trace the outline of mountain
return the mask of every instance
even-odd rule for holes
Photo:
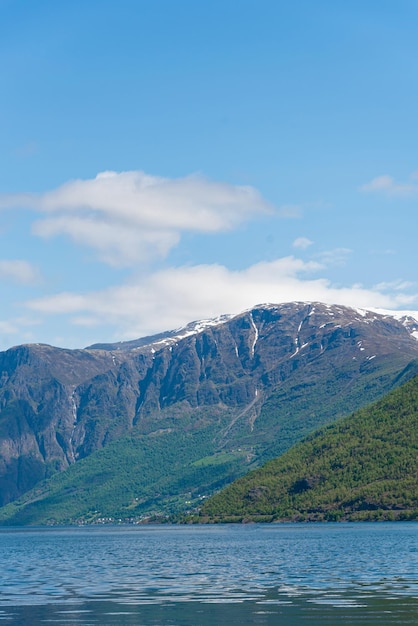
[[[241,478],[204,503],[200,515],[194,520],[215,522],[236,521],[309,521],[418,519],[418,376],[371,406],[331,425],[291,448],[288,452]]]
[[[44,345],[19,346],[0,353],[0,492],[2,505],[24,498],[18,507],[21,520],[24,508],[30,505],[33,522],[48,519],[65,520],[108,515],[139,516],[150,512],[180,510],[268,460],[282,453],[313,430],[379,398],[418,372],[417,322],[411,318],[395,319],[390,315],[318,303],[263,304],[241,314],[192,323],[182,329],[125,343],[96,345],[82,350],[65,350]],[[61,512],[48,513],[47,500],[54,491]]]

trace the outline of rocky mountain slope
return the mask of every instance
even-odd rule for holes
[[[374,404],[317,432],[282,455],[234,482],[221,492],[205,502],[196,521],[217,522],[268,521],[405,520],[418,519],[418,376]]]
[[[219,455],[234,454],[234,468],[226,464],[224,473],[218,472],[218,479],[225,482],[287,449],[310,431],[378,398],[417,372],[418,343],[414,336],[418,325],[411,319],[397,320],[388,315],[317,303],[289,303],[278,305],[262,305],[236,316],[194,323],[182,329],[131,342],[91,346],[84,350],[65,350],[43,345],[19,346],[0,353],[0,505],[10,502],[56,472],[64,470],[130,434],[147,439],[147,446],[181,435],[202,436],[202,448],[196,449],[197,458],[185,458],[184,464],[199,462],[199,455],[213,459],[212,466],[219,465]],[[206,487],[209,492],[217,482],[208,480]]]

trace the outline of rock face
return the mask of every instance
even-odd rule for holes
[[[13,499],[54,471],[64,469],[75,460],[74,449],[74,437],[77,408],[76,403],[76,389],[85,381],[93,378],[114,365],[110,355],[79,350],[64,350],[44,345],[24,345],[0,353],[0,502],[4,503]]]
[[[202,503],[200,512],[193,521],[222,523],[226,522],[353,521],[418,520],[417,452],[418,444],[418,375],[377,401],[313,434],[287,452],[244,476]]]
[[[318,303],[291,303],[279,305],[262,305],[236,316],[191,324],[183,329],[136,341],[116,344],[101,344],[82,350],[66,350],[38,344],[19,346],[0,353],[0,505],[10,502],[52,473],[62,470],[134,428],[148,432],[166,427],[169,416],[171,429],[176,427],[176,416],[187,414],[192,422],[213,411],[229,417],[219,433],[219,449],[238,445],[251,446],[260,459],[271,457],[317,426],[374,400],[417,371],[413,362],[418,356],[418,343],[413,335],[417,324],[411,319],[397,320],[389,316],[338,306],[330,306]],[[298,419],[292,422],[292,410]],[[290,433],[287,441],[282,432]]]

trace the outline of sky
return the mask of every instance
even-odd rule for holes
[[[180,327],[188,322],[242,311],[263,302],[315,301],[389,310],[418,310],[417,259],[418,147],[418,2],[410,0],[169,0],[0,0],[0,53],[1,75],[0,122],[0,350],[24,343],[44,343],[67,348],[80,348],[96,343],[128,340]]]

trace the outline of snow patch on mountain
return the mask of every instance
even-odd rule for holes
[[[253,316],[253,312],[258,309],[276,311],[281,309],[285,312],[292,308],[296,311],[302,307],[310,309],[306,312],[307,317],[318,316],[325,316],[329,317],[329,322],[321,323],[319,328],[323,328],[329,324],[334,325],[339,317],[346,318],[347,326],[353,321],[370,324],[384,317],[395,319],[403,325],[414,339],[418,340],[418,311],[406,310],[401,311],[372,308],[368,309],[325,303],[307,301],[303,302],[266,303],[257,305],[238,314],[225,314],[210,318],[194,321],[176,329],[136,340],[111,344],[96,344],[88,349],[112,350],[117,353],[121,351],[140,351],[159,350],[170,346],[172,347],[185,338],[201,333],[209,329],[226,323],[235,318],[248,315],[254,331],[253,345],[249,347],[253,357],[259,331]],[[299,324],[295,341],[295,350],[293,357],[300,351],[301,343],[299,336],[304,319]]]

